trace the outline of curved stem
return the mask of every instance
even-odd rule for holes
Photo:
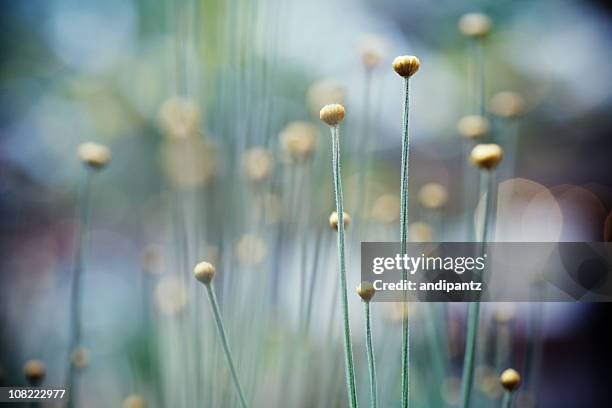
[[[473,383],[475,359],[475,352],[479,326],[480,304],[479,300],[469,304],[467,320],[468,322],[464,358],[462,392],[462,408],[468,408],[470,403]],[[494,173],[491,171],[486,171],[480,174],[482,178],[481,186],[482,194],[486,195],[484,212],[482,224],[482,231],[479,237],[481,243],[479,251],[479,256],[483,256],[485,252],[487,240],[489,219],[493,217],[491,213],[494,200],[494,188],[492,187],[494,182]]]
[[[409,79],[405,78],[405,95],[403,109],[403,124],[402,147],[401,172],[400,205],[400,238],[402,255],[406,253],[407,235],[408,201],[408,188],[409,134],[408,130],[409,120]],[[409,406],[409,393],[410,383],[409,381],[410,369],[409,346],[410,326],[406,308],[403,308],[402,339],[402,407],[405,408]],[[402,280],[407,280],[407,271],[403,269],[402,274]],[[405,291],[404,296],[406,301],[407,295]]]
[[[75,255],[73,275],[70,291],[70,317],[68,361],[68,371],[66,384],[69,393],[67,406],[72,407],[75,403],[74,399],[77,392],[76,386],[77,380],[77,369],[72,362],[72,353],[76,347],[80,345],[81,339],[81,281],[83,270],[83,262],[85,250],[89,220],[92,171],[86,167],[84,178],[80,187],[78,207],[78,223],[75,244]]]
[[[207,291],[215,322],[229,368],[230,368],[231,376],[239,396],[241,407],[246,408],[247,406],[245,396],[239,381],[237,373],[227,338],[222,318],[212,283],[205,285]]]
[[[364,302],[364,314],[365,324],[366,344],[366,348],[368,363],[370,382],[371,406],[374,408],[378,407],[377,386],[377,380],[373,342],[372,337],[371,317],[370,308],[370,302]]]
[[[474,373],[475,351],[478,333],[478,329],[480,309],[480,302],[470,302],[468,308],[468,321],[464,359],[463,372],[462,376],[463,380],[462,385],[462,408],[468,408],[470,404]]]
[[[505,391],[504,394],[502,401],[502,408],[511,408],[513,396],[511,392]]]
[[[351,339],[349,318],[347,289],[345,255],[345,234],[343,214],[343,198],[341,176],[339,128],[336,126],[331,128],[332,140],[332,158],[336,211],[338,215],[338,249],[340,292],[341,308],[343,324],[345,359],[346,378],[348,389],[349,406],[353,408],[357,407],[357,400]]]

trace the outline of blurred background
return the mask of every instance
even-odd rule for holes
[[[421,68],[411,81],[410,221],[413,240],[463,241],[478,201],[478,177],[465,163],[469,144],[457,131],[458,120],[472,113],[470,70],[474,53],[456,25],[463,13],[481,11],[493,20],[491,34],[482,42],[487,113],[492,129],[485,140],[498,142],[506,153],[498,176],[497,241],[610,241],[612,226],[612,92],[609,63],[612,58],[611,7],[604,1],[537,0],[497,1],[408,1],[106,0],[32,0],[25,2],[1,1],[0,73],[0,386],[25,385],[22,366],[33,357],[45,361],[47,385],[63,385],[69,357],[69,306],[78,228],[79,189],[86,173],[76,153],[81,142],[94,141],[112,149],[112,163],[92,176],[91,218],[85,240],[82,291],[83,345],[88,350],[77,407],[120,405],[128,395],[141,394],[153,407],[231,406],[237,405],[215,334],[204,290],[190,275],[195,262],[212,259],[219,270],[218,293],[247,394],[254,406],[346,406],[336,282],[335,233],[327,224],[334,207],[329,130],[318,122],[318,111],[325,103],[342,102],[348,111],[341,133],[346,211],[353,217],[349,233],[349,289],[359,283],[359,242],[398,240],[399,176],[403,83],[390,67],[394,56],[408,54],[420,57]],[[557,304],[485,305],[475,407],[499,405],[499,387],[491,383],[506,363],[522,368],[535,364],[517,406],[568,407],[606,407],[612,404],[608,389],[612,339],[608,304]],[[431,311],[420,305],[414,306],[414,399],[416,406],[455,406],[463,345],[464,305],[449,306],[441,330],[445,331],[444,372],[429,373],[431,356],[425,327]],[[393,305],[375,304],[373,308],[382,406],[398,406],[400,327]],[[355,351],[362,403],[367,404],[367,383],[360,300],[350,295]],[[505,90],[521,95],[520,115],[505,117],[491,100]],[[432,181],[444,187],[444,203],[432,209],[417,193]],[[292,131],[314,136],[302,157],[291,146]],[[504,357],[497,350],[501,333],[508,336]],[[287,127],[298,120],[304,128]]]

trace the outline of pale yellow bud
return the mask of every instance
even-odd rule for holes
[[[345,115],[345,110],[343,106],[339,104],[330,104],[323,107],[320,111],[320,119],[324,122],[331,127],[336,126],[344,119]]]
[[[292,161],[297,162],[309,159],[315,152],[317,145],[317,128],[310,123],[299,121],[289,123],[283,130],[280,135],[281,141],[281,146],[284,152]]]
[[[420,66],[420,62],[418,58],[414,56],[398,56],[393,60],[392,66],[395,72],[402,77],[407,78],[412,76],[419,70]]]
[[[266,180],[271,176],[274,165],[274,159],[272,154],[268,149],[262,148],[253,148],[246,152],[244,156],[243,162],[245,174],[248,179],[254,182],[260,182]]]
[[[24,367],[24,374],[29,384],[33,385],[37,385],[41,384],[44,379],[46,373],[46,369],[44,364],[41,360],[34,359],[27,362]]]
[[[503,157],[503,152],[500,146],[496,144],[477,144],[473,149],[470,156],[470,159],[473,164],[478,167],[485,170],[492,170],[496,168],[501,161]]]
[[[79,145],[78,150],[78,155],[81,161],[88,166],[93,169],[99,170],[105,167],[109,162],[111,158],[111,152],[109,148],[103,145],[91,142],[86,142]]]
[[[89,354],[86,348],[82,347],[76,347],[71,354],[71,361],[74,366],[78,369],[85,369],[89,364]]]
[[[146,408],[147,404],[145,400],[142,396],[138,395],[129,395],[123,402],[123,408]]]
[[[339,218],[337,212],[333,211],[329,218],[329,224],[331,228],[337,231],[338,231]],[[350,222],[350,217],[348,213],[344,212],[343,213],[343,219],[344,227],[346,228],[349,226]]]
[[[525,103],[522,97],[518,93],[507,91],[496,93],[496,95],[492,98],[490,105],[491,112],[497,116],[506,119],[513,119],[522,115],[525,111]]]
[[[485,118],[481,116],[477,115],[470,115],[464,117],[460,119],[457,125],[457,129],[460,135],[468,139],[472,139],[472,140],[481,138],[487,135],[490,129],[490,125],[489,121]]]
[[[419,191],[418,195],[418,199],[422,206],[429,209],[439,209],[445,206],[448,200],[448,192],[446,188],[442,185],[438,183],[428,183],[423,186]]]
[[[521,377],[519,373],[515,370],[511,368],[509,368],[502,373],[500,377],[500,383],[504,389],[510,392],[515,391],[519,386],[521,381]]]
[[[481,38],[485,37],[490,33],[492,25],[491,19],[486,15],[482,13],[469,13],[462,16],[459,21],[458,26],[461,33],[467,37],[474,38]]]
[[[364,302],[369,302],[373,297],[376,291],[375,290],[371,282],[366,281],[362,281],[357,287],[356,290],[357,294],[361,297]]]
[[[193,271],[195,278],[202,283],[206,285],[210,284],[214,278],[216,273],[216,269],[211,263],[207,262],[199,262],[195,267]]]
[[[201,115],[199,107],[197,103],[189,98],[179,96],[170,98],[164,102],[160,108],[158,117],[161,130],[168,137],[176,139],[181,139],[193,136],[199,132]]]

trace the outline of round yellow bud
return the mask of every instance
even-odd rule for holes
[[[123,408],[146,408],[147,404],[145,400],[142,396],[138,395],[129,395],[123,402]]]
[[[490,103],[490,109],[492,113],[499,117],[506,119],[513,119],[522,115],[525,111],[525,104],[523,99],[518,93],[507,91],[496,93]]]
[[[336,126],[344,119],[345,115],[345,110],[343,106],[339,104],[330,104],[323,107],[320,111],[320,119],[324,122],[331,127]]]
[[[329,218],[329,223],[330,227],[337,231],[338,231],[338,228],[339,220],[337,212],[333,211]],[[344,212],[343,213],[343,219],[344,227],[346,228],[349,226],[350,222],[350,217],[348,213]]]
[[[307,92],[307,103],[309,108],[313,114],[317,114],[323,106],[336,103],[343,104],[345,100],[345,90],[343,86],[333,80],[323,79],[315,82],[310,86]]]
[[[243,162],[245,174],[248,179],[254,182],[260,182],[266,180],[271,176],[274,165],[274,159],[272,154],[268,149],[262,148],[253,148],[245,153]]]
[[[519,373],[515,369],[509,368],[502,373],[500,377],[500,383],[504,389],[510,392],[515,391],[519,387],[521,380]]]
[[[397,195],[389,194],[383,194],[374,201],[370,214],[374,220],[385,223],[394,223],[399,219],[400,213],[400,199]]]
[[[266,258],[268,254],[268,246],[265,240],[258,235],[254,234],[245,234],[238,241],[235,248],[235,255],[242,266],[251,267],[260,265]]]
[[[364,302],[369,302],[373,297],[376,291],[375,290],[371,282],[365,281],[363,281],[357,286],[356,291],[357,293],[361,298]]]
[[[170,317],[176,316],[184,311],[189,301],[189,293],[183,281],[177,277],[172,275],[170,276],[162,277],[157,284],[154,291],[155,305],[162,315]]]
[[[432,242],[434,234],[433,228],[429,224],[422,222],[414,222],[409,225],[408,230],[409,234],[409,238],[411,242]]]
[[[211,263],[207,262],[199,262],[195,267],[193,271],[195,278],[206,285],[210,284],[215,276],[216,272],[215,267]]]
[[[439,209],[445,206],[448,200],[448,192],[446,188],[442,185],[438,183],[428,183],[421,187],[418,193],[418,199],[421,204],[424,208],[433,209]]]
[[[496,144],[477,144],[473,149],[470,156],[470,159],[473,164],[478,167],[485,170],[491,170],[497,167],[501,161],[503,156],[503,152],[500,146]]]
[[[420,62],[418,58],[414,56],[398,56],[393,60],[392,66],[395,72],[402,77],[407,78],[412,76],[419,70],[420,66]]]
[[[483,38],[487,36],[491,31],[492,23],[491,19],[486,15],[482,13],[469,13],[462,16],[459,21],[458,26],[461,33],[467,37],[474,38]]]
[[[386,41],[381,37],[370,34],[361,38],[358,47],[361,57],[361,59],[366,69],[371,70],[378,66],[384,55],[386,53],[387,45]]]
[[[487,135],[490,129],[490,124],[488,120],[484,117],[477,115],[470,115],[464,117],[460,119],[457,125],[457,130],[460,135],[468,139],[478,139],[483,137]]]
[[[157,275],[162,273],[163,261],[163,250],[161,246],[157,244],[148,244],[142,251],[140,257],[141,267],[145,273],[153,275]]]
[[[201,113],[198,105],[193,99],[178,97],[172,97],[165,101],[160,108],[158,116],[159,125],[163,133],[170,138],[178,139],[182,139],[196,135],[199,131],[201,119]]]
[[[82,347],[76,347],[71,354],[71,361],[75,368],[80,369],[85,369],[89,364],[89,354],[86,348]]]
[[[295,162],[308,160],[314,153],[317,146],[317,131],[316,127],[309,123],[300,121],[296,121],[287,125],[282,131],[280,135],[281,141],[281,147],[288,158]]]
[[[41,360],[34,359],[27,362],[24,367],[24,374],[29,384],[34,385],[38,385],[42,382],[44,378],[46,373],[46,369],[44,364]]]
[[[506,324],[514,318],[516,314],[516,306],[512,303],[500,303],[495,311],[494,316],[495,321],[500,324]]]
[[[85,164],[91,168],[96,170],[104,168],[109,162],[111,158],[111,152],[109,148],[103,145],[91,142],[86,142],[79,145],[78,150],[78,155],[81,161]]]

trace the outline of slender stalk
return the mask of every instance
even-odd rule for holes
[[[364,305],[365,333],[366,339],[366,348],[370,381],[371,406],[374,408],[378,407],[377,384],[377,379],[375,363],[375,359],[372,336],[370,301],[365,301]]]
[[[473,384],[475,353],[476,344],[478,332],[478,328],[480,309],[480,302],[470,302],[468,308],[468,321],[466,341],[464,358],[462,391],[463,400],[462,407],[467,408],[470,406],[471,392]]]
[[[66,383],[68,390],[68,401],[67,406],[70,408],[74,406],[74,400],[77,393],[77,378],[78,374],[77,369],[71,360],[73,350],[80,345],[82,332],[81,327],[81,281],[83,270],[83,264],[89,220],[90,203],[92,170],[86,167],[84,178],[81,184],[80,189],[78,205],[78,223],[75,244],[75,255],[73,277],[70,292],[70,319],[68,359],[68,370]]]
[[[468,80],[472,114],[476,114],[484,116],[485,112],[485,84],[484,61],[484,47],[483,40],[479,38],[475,38],[470,40],[468,47]]]
[[[511,408],[512,405],[513,395],[511,392],[507,391],[505,391],[503,396],[502,403],[502,408]]]
[[[478,112],[480,116],[485,116],[485,83],[484,60],[484,48],[483,44],[482,39],[477,39],[475,45],[475,57],[477,66],[478,76],[478,90],[477,94],[478,100]]]
[[[248,406],[241,386],[238,377],[236,368],[233,359],[222,318],[219,308],[213,285],[214,284],[210,283],[205,285],[207,291],[215,322],[222,345],[227,362],[230,369],[231,376],[239,397],[241,406],[245,408]]]
[[[427,315],[425,319],[425,334],[430,347],[433,371],[432,373],[436,384],[441,383],[445,378],[446,369],[445,350],[442,341],[445,338],[442,334],[440,328],[436,326],[444,318],[441,314],[437,312],[438,303],[428,303],[426,309]],[[444,403],[439,392],[435,392],[436,403],[440,405]]]
[[[357,399],[351,338],[348,305],[345,254],[345,234],[343,214],[343,198],[341,177],[340,144],[339,138],[340,134],[338,126],[331,127],[332,141],[332,158],[336,211],[338,215],[338,249],[339,269],[340,295],[344,337],[345,362],[346,378],[348,390],[349,406],[352,408],[358,407]]]
[[[462,407],[467,408],[470,406],[471,394],[473,383],[475,360],[475,352],[479,325],[480,305],[480,301],[470,302],[468,309],[467,324],[467,332],[464,356],[462,392]],[[493,217],[489,214],[492,210],[493,196],[494,195],[491,186],[494,181],[494,171],[483,171],[481,174],[481,186],[482,194],[486,196],[483,220],[482,223],[482,232],[479,238],[481,242],[479,252],[479,256],[484,255],[486,247],[489,219]]]
[[[308,333],[310,326],[314,297],[315,288],[319,269],[320,248],[321,248],[322,229],[318,230],[314,253],[313,257],[312,268],[310,275],[310,280],[309,284],[307,301],[305,321],[305,327],[304,332]]]
[[[365,217],[362,217],[367,197],[367,176],[369,172],[370,162],[370,153],[369,149],[370,141],[370,93],[372,78],[372,70],[366,67],[364,85],[364,113],[363,128],[361,133],[357,151],[361,158],[359,171],[357,205],[355,214],[358,222],[356,232],[358,238],[361,237],[361,233],[363,229],[363,221],[365,221]]]
[[[409,140],[409,133],[408,129],[409,121],[409,77],[405,78],[405,95],[403,109],[403,124],[402,147],[401,170],[400,207],[400,238],[402,255],[406,253],[408,216],[408,182]],[[403,308],[402,331],[402,407],[405,408],[409,406],[410,370],[409,341],[410,335],[410,326],[408,316],[405,308]],[[402,280],[407,280],[407,271],[403,269],[402,274]],[[404,294],[404,301],[408,301],[406,291]]]
[[[523,364],[523,382],[527,391],[532,393],[534,399],[537,404],[539,387],[539,374],[541,365],[542,353],[542,328],[544,308],[544,303],[538,302],[532,305],[533,311],[530,317],[528,326],[527,341],[525,356]],[[537,283],[532,290],[536,291],[535,295],[535,299],[540,300],[543,298],[543,288]]]

